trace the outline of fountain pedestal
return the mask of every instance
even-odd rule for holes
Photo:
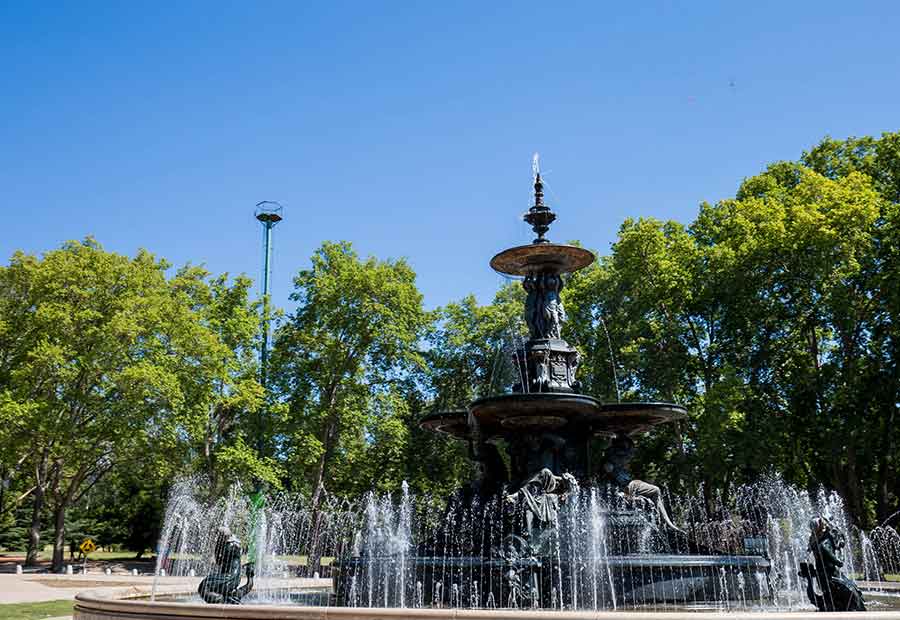
[[[579,387],[575,375],[580,357],[577,350],[561,339],[542,339],[528,342],[525,346],[516,351],[516,360],[524,360],[524,370],[522,374],[526,384],[519,383],[512,387],[514,392],[533,392],[537,393],[548,392],[558,393],[577,392]]]

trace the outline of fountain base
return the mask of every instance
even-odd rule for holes
[[[748,555],[700,556],[634,554],[582,561],[524,558],[509,560],[472,557],[412,557],[401,560],[396,557],[356,557],[339,560],[333,566],[335,604],[346,607],[465,608],[523,608],[596,610],[664,605],[681,606],[702,603],[744,602],[770,599],[772,590],[768,581],[769,561],[762,557]],[[398,563],[405,569],[398,572]]]

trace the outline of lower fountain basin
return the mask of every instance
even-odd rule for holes
[[[737,601],[764,601],[771,597],[772,588],[768,580],[770,562],[762,556],[740,555],[683,555],[633,554],[575,561],[559,558],[488,559],[477,557],[356,557],[339,560],[333,563],[335,603],[343,607],[385,607],[522,608],[535,606],[545,609],[602,609],[631,608],[648,605],[683,605]]]

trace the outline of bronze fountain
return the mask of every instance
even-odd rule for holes
[[[670,520],[659,487],[633,478],[628,469],[638,435],[687,415],[682,405],[663,402],[604,402],[582,392],[577,376],[580,353],[561,336],[566,314],[560,295],[567,276],[593,264],[595,255],[582,247],[551,242],[545,237],[557,215],[544,203],[543,180],[535,169],[534,203],[523,218],[537,234],[532,243],[503,250],[492,258],[489,265],[500,274],[521,278],[526,295],[523,312],[530,337],[511,353],[520,379],[505,392],[473,400],[466,410],[431,413],[421,420],[420,427],[467,443],[471,457],[479,466],[478,478],[460,490],[445,512],[443,533],[417,544],[411,556],[400,561],[361,549],[356,556],[337,559],[333,566],[336,603],[354,605],[359,592],[374,586],[386,592],[383,605],[415,599],[442,606],[563,608],[573,606],[588,582],[602,573],[609,582],[600,601],[594,583],[594,608],[616,607],[617,600],[638,606],[646,602],[746,600],[763,598],[770,562],[757,547],[742,553],[700,546]],[[602,532],[593,544],[583,541],[592,520],[600,519]],[[649,530],[655,531],[655,549],[643,548]],[[457,532],[466,532],[469,543],[459,544]]]

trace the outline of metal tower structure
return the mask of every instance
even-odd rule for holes
[[[283,218],[283,207],[280,203],[273,201],[262,201],[257,203],[254,213],[255,218],[263,225],[263,257],[262,298],[260,360],[260,383],[265,391],[267,387],[267,371],[269,336],[270,306],[270,282],[272,230]],[[266,419],[265,406],[260,412],[257,442],[257,449],[259,456],[263,457]]]

